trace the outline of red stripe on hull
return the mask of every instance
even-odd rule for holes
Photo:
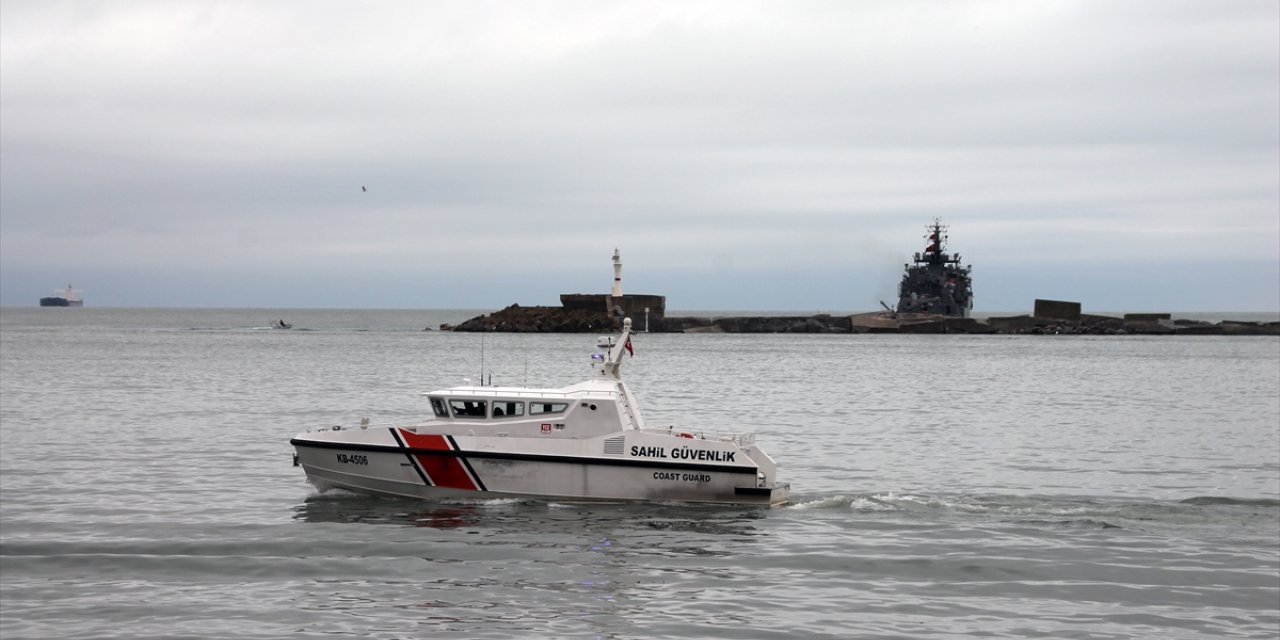
[[[467,472],[461,460],[454,456],[441,456],[426,454],[415,454],[414,458],[435,486],[468,490],[478,490],[476,483]],[[445,436],[418,434],[401,429],[400,433],[410,448],[440,451],[453,451]]]

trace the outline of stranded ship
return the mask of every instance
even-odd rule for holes
[[[926,250],[914,254],[913,264],[904,264],[905,272],[899,287],[899,299],[896,310],[900,313],[913,313],[934,314],[955,317],[969,317],[972,307],[971,266],[961,266],[961,258],[959,254],[946,253],[947,228],[936,217],[931,225],[926,226]]]

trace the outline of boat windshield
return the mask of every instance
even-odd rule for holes
[[[443,399],[435,397],[430,397],[430,402],[434,413],[436,417],[445,418],[449,417],[449,413],[448,408]]]
[[[463,418],[477,418],[484,419],[487,415],[487,402],[483,400],[471,400],[451,399],[449,403],[453,413],[454,417]]]

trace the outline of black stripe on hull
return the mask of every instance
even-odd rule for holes
[[[487,491],[487,488],[470,463],[467,457],[459,454],[458,458],[473,481],[479,491]],[[445,435],[446,438],[452,450],[459,451],[460,449],[452,435]]]
[[[415,470],[426,486],[434,486],[430,479],[414,458],[408,447],[406,446],[399,433],[392,429],[391,433],[396,440],[401,450],[405,451],[406,457],[409,461],[409,465]]]
[[[676,469],[690,471],[712,471],[716,472],[755,475],[758,469],[753,466],[701,464],[695,463],[664,462],[645,459],[570,456],[482,451],[450,451],[408,448],[401,442],[402,451],[410,455],[429,455],[458,457],[463,459],[472,458],[577,464],[586,464],[612,466],[625,466],[662,469]],[[383,445],[304,440],[294,438],[289,443],[296,447],[304,447],[374,452],[397,452],[395,448]],[[471,464],[466,463],[469,470]]]

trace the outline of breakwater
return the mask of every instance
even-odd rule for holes
[[[1133,314],[1123,317],[1082,314],[1068,318],[1025,315],[977,319],[887,312],[873,312],[853,315],[820,314],[795,316],[668,316],[650,324],[647,331],[674,333],[866,333],[1087,335],[1280,335],[1280,322],[1223,321],[1214,323],[1169,317],[1165,314]],[[531,333],[597,333],[617,330],[619,321],[603,312],[577,308],[512,305],[504,309],[470,319],[457,325],[441,325],[441,330]]]

